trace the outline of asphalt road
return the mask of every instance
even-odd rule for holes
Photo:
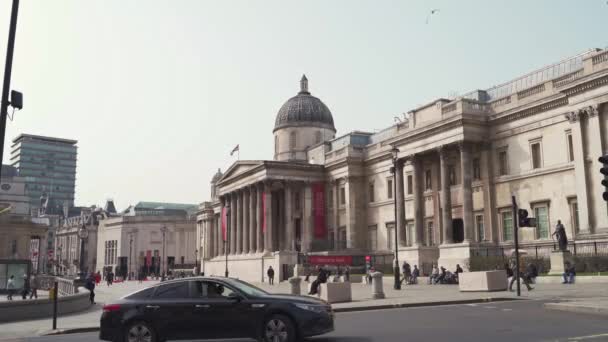
[[[490,341],[494,342],[505,341],[608,341],[608,319],[604,316],[588,315],[546,310],[540,301],[524,301],[520,302],[509,302],[431,307],[403,309],[383,310],[337,314],[336,323],[336,331],[325,336],[309,339],[309,342],[361,342],[380,341],[387,342],[418,341]],[[41,342],[81,342],[98,341],[96,333],[89,333],[19,339],[14,341]],[[229,340],[233,342],[244,342],[252,340]]]

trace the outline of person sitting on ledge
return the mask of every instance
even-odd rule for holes
[[[572,265],[568,262],[566,262],[565,265],[565,271],[563,274],[563,280],[562,284],[574,284],[575,280],[576,273],[574,265]]]

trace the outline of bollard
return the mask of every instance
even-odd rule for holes
[[[379,272],[375,272],[371,274],[372,280],[372,298],[375,299],[381,299],[385,298],[385,295],[383,289],[383,273]]]
[[[291,286],[291,294],[294,295],[300,295],[301,293],[301,278],[296,276],[289,279],[289,282]]]
[[[53,306],[53,316],[52,329],[55,330],[57,329],[57,307],[58,287],[58,283],[59,282],[55,281],[54,286],[51,290],[52,294]]]

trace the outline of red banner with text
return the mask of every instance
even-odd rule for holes
[[[325,187],[323,182],[312,183],[313,202],[314,226],[314,237],[317,239],[327,239],[327,232],[325,216]]]
[[[352,265],[353,256],[323,256],[319,255],[317,256],[309,256],[308,259],[309,264],[316,265]]]
[[[226,208],[224,207],[222,207],[221,218],[221,223],[222,235],[223,241],[227,241],[227,221]]]

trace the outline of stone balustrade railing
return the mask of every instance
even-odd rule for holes
[[[552,81],[553,82],[553,86],[554,88],[558,88],[565,85],[570,83],[579,78],[583,76],[584,72],[584,70],[583,69],[579,69],[579,70],[563,76]]]
[[[592,64],[594,65],[606,62],[608,62],[608,51],[601,53],[592,57]]]
[[[56,277],[56,279],[58,283],[58,291],[60,295],[64,296],[76,294],[78,293],[78,289],[73,279],[71,279]]]
[[[527,97],[541,93],[545,91],[545,83],[538,85],[521,91],[517,93],[517,95],[518,99],[522,99]]]

